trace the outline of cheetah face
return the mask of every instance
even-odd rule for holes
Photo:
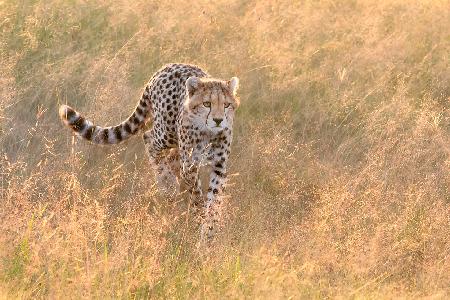
[[[193,121],[197,127],[201,128],[202,131],[208,131],[214,134],[221,132],[226,128],[231,128],[235,110],[239,106],[239,102],[236,97],[236,93],[238,86],[238,79],[235,77],[228,81],[224,81],[215,79],[205,78],[190,77],[186,83],[188,94],[188,98],[185,104],[185,108],[189,111],[194,113],[195,117]]]

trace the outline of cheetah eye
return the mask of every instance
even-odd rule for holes
[[[211,107],[211,102],[207,101],[202,103],[204,104],[203,105],[206,107]]]
[[[226,108],[228,108],[230,105],[230,103],[225,103],[224,106]]]

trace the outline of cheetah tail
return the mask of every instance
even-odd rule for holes
[[[119,125],[107,127],[102,127],[94,125],[93,123],[87,120],[79,113],[72,108],[66,105],[61,105],[59,109],[59,115],[65,125],[69,127],[79,136],[95,144],[118,144],[140,131],[148,120],[150,116],[150,103],[148,99],[143,96],[133,114]]]

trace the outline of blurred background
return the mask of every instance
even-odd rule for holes
[[[0,2],[0,134],[1,156],[0,247],[0,297],[5,298],[283,298],[446,298],[450,296],[450,1],[355,1],[256,1],[252,0],[204,1],[161,1],[4,0]],[[183,197],[173,202],[158,196],[140,135],[116,147],[97,147],[74,138],[57,117],[58,105],[68,103],[99,125],[114,125],[132,113],[147,81],[158,68],[171,61],[197,64],[219,79],[239,76],[241,105],[236,117],[229,173],[229,185],[223,206],[222,227],[210,249],[197,249],[198,228]]]

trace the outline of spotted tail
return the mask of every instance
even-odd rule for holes
[[[59,111],[59,115],[63,122],[75,132],[79,136],[95,144],[117,144],[127,139],[131,136],[139,132],[149,118],[150,116],[150,105],[147,88],[137,107],[133,114],[119,125],[107,127],[102,127],[94,125],[93,123],[87,120],[79,113],[72,108],[66,105],[61,105]]]

